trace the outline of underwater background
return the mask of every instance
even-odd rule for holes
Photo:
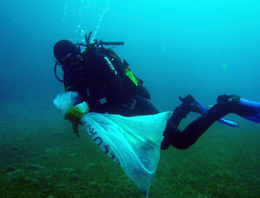
[[[260,2],[256,0],[195,0],[158,0],[57,0],[49,1],[10,0],[0,2],[0,94],[0,197],[42,197],[46,198],[67,197],[143,197],[139,190],[127,177],[121,168],[108,158],[88,136],[82,127],[80,131],[80,139],[73,134],[70,124],[64,120],[53,104],[53,100],[57,94],[64,91],[63,84],[56,80],[53,70],[55,62],[53,54],[53,46],[58,40],[68,39],[75,43],[84,42],[84,35],[93,30],[93,38],[105,41],[124,41],[126,45],[115,47],[115,51],[121,58],[126,59],[134,73],[143,80],[150,91],[153,103],[162,111],[172,110],[180,103],[178,96],[192,95],[207,106],[214,104],[219,94],[236,94],[251,100],[260,101],[260,78]],[[235,115],[230,115],[226,117],[239,123],[240,128],[232,128],[216,122],[192,147],[184,151],[173,148],[161,152],[161,160],[150,191],[150,197],[201,197],[260,197],[260,139],[260,125],[243,119]],[[198,115],[192,114],[182,122],[182,129]],[[60,69],[57,75],[62,76]]]

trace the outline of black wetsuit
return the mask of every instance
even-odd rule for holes
[[[117,61],[121,61],[122,60],[115,60],[104,53],[95,51],[90,49],[82,54],[80,59],[78,58],[73,61],[69,67],[65,65],[63,68],[64,70],[64,83],[66,91],[77,91],[80,95],[83,101],[87,101],[90,107],[90,111],[101,113],[107,112],[113,114],[118,114],[126,116],[149,115],[159,113],[159,110],[150,102],[149,97],[145,97],[137,92],[129,91],[129,87],[126,86],[122,72],[118,71],[113,64]],[[182,131],[177,128],[182,118],[186,116],[181,113],[182,109],[179,106],[174,112],[172,117],[168,120],[166,128],[164,132],[164,139],[161,148],[166,150],[170,144],[171,145],[180,149],[185,149],[189,147],[218,119],[224,115],[211,111],[195,120]]]

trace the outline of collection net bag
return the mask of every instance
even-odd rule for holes
[[[144,194],[148,197],[149,191],[153,177],[157,169],[160,157],[160,148],[164,130],[169,116],[171,115],[171,112],[165,112],[153,115],[126,117],[118,115],[108,114],[103,114],[91,112],[82,117],[81,121],[90,137],[94,140],[105,153],[124,170],[127,175],[137,186],[141,191]],[[58,109],[60,109],[63,114],[71,107],[72,107],[77,97],[77,92],[68,92],[63,94],[58,95],[54,101],[54,103]],[[69,100],[66,102],[63,100]]]

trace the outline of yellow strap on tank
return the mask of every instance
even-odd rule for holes
[[[134,74],[130,69],[126,68],[125,70],[125,74],[129,77],[136,86],[138,86],[138,81],[139,81]]]

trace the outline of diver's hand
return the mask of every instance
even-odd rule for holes
[[[89,107],[87,103],[85,102],[83,102],[69,109],[65,115],[65,119],[67,120],[67,119],[71,121],[73,123],[79,123],[82,117],[89,111]]]

